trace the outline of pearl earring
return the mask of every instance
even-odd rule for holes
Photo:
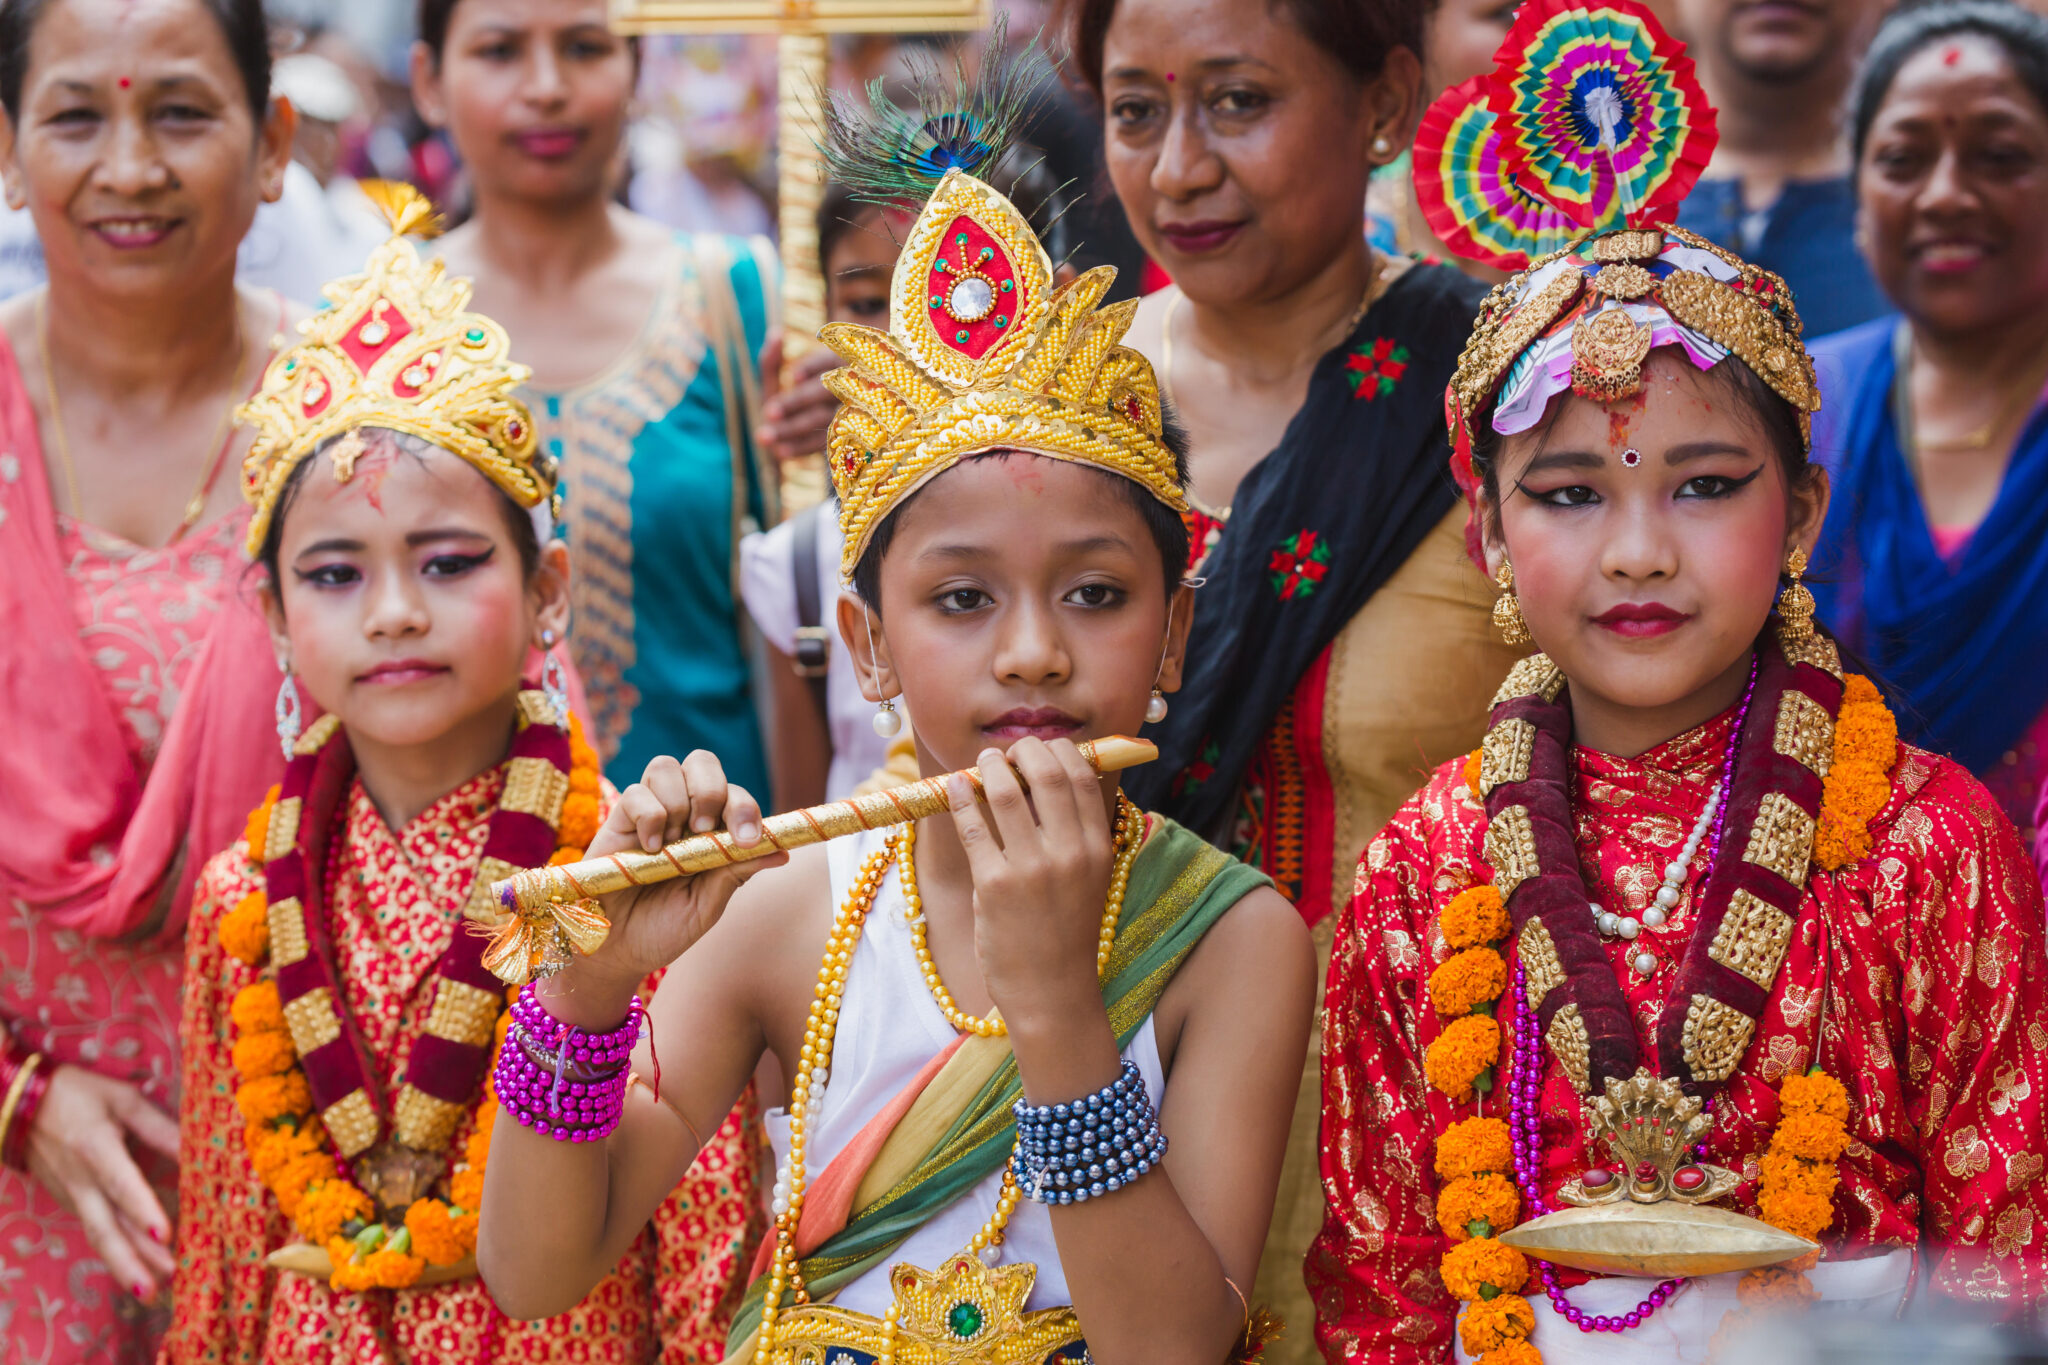
[[[885,698],[880,702],[871,722],[875,734],[884,739],[892,739],[898,735],[902,728],[902,717],[896,710],[893,700]]]
[[[1169,711],[1169,705],[1161,690],[1156,686],[1152,691],[1144,713],[1145,721],[1149,724],[1158,724],[1165,719]]]
[[[1386,159],[1391,158],[1393,150],[1390,140],[1385,135],[1379,135],[1374,138],[1371,144],[1371,151],[1375,157]]]

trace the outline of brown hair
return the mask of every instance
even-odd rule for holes
[[[1269,10],[1282,13],[1306,38],[1337,61],[1360,86],[1379,77],[1389,52],[1404,47],[1422,60],[1427,22],[1437,0],[1268,0]],[[1106,36],[1119,0],[1060,0],[1056,29],[1066,35],[1072,55],[1068,70],[1099,100],[1102,95]]]

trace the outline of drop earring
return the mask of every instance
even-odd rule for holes
[[[878,704],[877,710],[871,719],[872,728],[877,736],[886,740],[894,739],[902,730],[903,720],[895,706],[893,698],[884,697]],[[863,618],[870,646],[870,668],[877,692],[881,689],[879,671],[874,668],[876,650],[872,628],[872,619],[863,611]]]
[[[1144,714],[1146,724],[1158,724],[1165,719],[1169,711],[1169,704],[1162,691],[1156,686],[1152,690]]]
[[[295,748],[302,731],[302,711],[300,695],[294,675],[287,668],[277,695],[275,707],[276,730],[283,756],[288,763],[294,756]]]
[[[1777,606],[1784,636],[1795,643],[1811,639],[1815,633],[1813,622],[1816,605],[1812,592],[1800,581],[1810,562],[1804,549],[1795,547],[1786,558],[1783,572],[1789,581],[1778,597]]]
[[[544,630],[542,636],[542,645],[546,651],[542,671],[542,689],[548,704],[555,714],[557,725],[567,728],[569,724],[570,708],[565,672],[558,658],[553,652],[555,636],[551,630]]]
[[[1504,559],[1495,576],[1495,581],[1501,592],[1493,608],[1493,622],[1505,643],[1516,647],[1528,645],[1533,642],[1514,590],[1514,576],[1511,564]]]

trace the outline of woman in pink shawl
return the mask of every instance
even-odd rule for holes
[[[47,258],[48,288],[0,305],[0,794],[0,1153],[13,1168],[0,1173],[0,1364],[148,1359],[163,1323],[150,1306],[169,1279],[182,929],[194,873],[227,843],[283,764],[268,719],[280,680],[244,578],[234,405],[251,390],[286,322],[281,299],[236,287],[235,253],[259,202],[279,196],[293,116],[270,99],[268,46],[259,0],[0,0],[0,169],[9,205],[31,210]]]

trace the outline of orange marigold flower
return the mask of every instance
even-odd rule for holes
[[[451,1202],[455,1206],[463,1209],[469,1213],[475,1213],[480,1207],[483,1178],[483,1171],[473,1168],[454,1172],[449,1181]]]
[[[1506,938],[1511,924],[1498,888],[1486,882],[1463,891],[1446,905],[1440,915],[1439,928],[1451,948],[1460,950],[1493,943]]]
[[[267,955],[269,944],[269,929],[267,919],[267,902],[262,891],[253,892],[222,917],[217,930],[218,939],[224,951],[241,962],[254,966]]]
[[[571,864],[582,860],[584,848],[573,846],[561,846],[550,856],[549,866],[558,866]]]
[[[1527,1339],[1507,1341],[1497,1348],[1477,1358],[1476,1365],[1542,1365],[1543,1358],[1539,1350]]]
[[[1782,1119],[1772,1139],[1771,1148],[1807,1160],[1831,1165],[1839,1160],[1847,1146],[1848,1138],[1842,1124],[1830,1117],[1814,1114],[1790,1114]]]
[[[234,1042],[231,1055],[234,1067],[246,1079],[251,1080],[286,1073],[297,1066],[298,1057],[290,1035],[282,1031],[265,1030],[243,1034]]]
[[[1836,871],[1858,862],[1871,850],[1872,839],[1864,823],[1846,816],[1840,811],[1824,804],[1819,816],[1814,843],[1814,861],[1826,870]]]
[[[251,1124],[245,1130],[245,1147],[254,1169],[267,1183],[279,1168],[292,1159],[318,1150],[320,1136],[314,1125],[302,1124],[295,1129],[290,1127],[272,1128],[266,1125]]]
[[[258,981],[238,991],[230,1005],[231,1018],[238,1031],[244,1034],[266,1030],[283,1030],[286,1026],[279,995],[275,983],[268,981]]]
[[[585,848],[596,837],[600,823],[599,804],[596,795],[572,792],[564,800],[557,832],[558,844],[565,847]]]
[[[1488,1016],[1473,1014],[1453,1021],[1425,1052],[1425,1070],[1430,1083],[1445,1094],[1462,1101],[1471,1095],[1475,1081],[1498,1061],[1500,1042],[1499,1028],[1495,1020]]]
[[[374,1204],[363,1191],[347,1180],[335,1178],[323,1181],[302,1195],[293,1218],[305,1239],[317,1245],[339,1236],[343,1225],[353,1219],[367,1220],[375,1214]]]
[[[337,1174],[334,1159],[322,1151],[292,1157],[271,1176],[271,1186],[280,1208],[288,1218],[296,1218],[299,1206],[309,1190],[324,1181],[332,1180]]]
[[[1527,1339],[1535,1330],[1535,1316],[1532,1308],[1525,1298],[1515,1294],[1502,1294],[1491,1300],[1474,1301],[1467,1306],[1459,1321],[1461,1339],[1467,1353],[1476,1356],[1499,1349],[1509,1343]]]
[[[1822,1200],[1831,1200],[1838,1179],[1833,1164],[1823,1164],[1802,1159],[1782,1151],[1768,1150],[1759,1161],[1759,1192],[1781,1191],[1798,1193]]]
[[[1764,1222],[1800,1237],[1815,1241],[1833,1220],[1832,1206],[1828,1201],[1798,1190],[1766,1190],[1758,1195],[1758,1210]]]
[[[1528,1264],[1522,1253],[1490,1238],[1468,1240],[1453,1246],[1443,1259],[1441,1267],[1444,1283],[1455,1298],[1476,1302],[1484,1298],[1482,1287],[1490,1287],[1502,1294],[1517,1294],[1527,1281]]]
[[[1428,990],[1432,1006],[1442,1016],[1466,1015],[1479,1005],[1497,999],[1507,987],[1506,961],[1492,948],[1475,947],[1456,954],[1440,965],[1429,977]]]
[[[236,1102],[247,1122],[259,1124],[309,1113],[312,1106],[310,1093],[304,1074],[293,1069],[280,1075],[265,1076],[248,1081],[237,1089]]]
[[[1479,791],[1481,778],[1482,749],[1475,749],[1466,757],[1462,770],[1464,784],[1476,795]]]
[[[1488,1172],[1506,1172],[1512,1165],[1512,1140],[1507,1121],[1497,1118],[1473,1118],[1449,1125],[1435,1145],[1435,1171],[1441,1179],[1448,1182]]]
[[[439,1266],[454,1265],[470,1252],[472,1245],[464,1245],[448,1205],[434,1198],[414,1201],[405,1214],[405,1226],[411,1235],[411,1249],[429,1263]]]
[[[1789,1075],[1781,1085],[1779,1094],[1781,1109],[1786,1115],[1809,1114],[1825,1116],[1839,1123],[1846,1123],[1849,1115],[1849,1101],[1846,1089],[1841,1082],[1821,1071]]]
[[[427,1264],[422,1257],[386,1247],[373,1252],[363,1260],[364,1273],[372,1286],[389,1289],[405,1288],[417,1282]]]
[[[356,1249],[352,1240],[337,1237],[329,1240],[326,1244],[332,1266],[330,1277],[330,1287],[338,1292],[357,1292],[372,1287],[359,1262],[354,1259]]]
[[[271,814],[280,795],[280,785],[272,785],[259,805],[250,812],[245,829],[245,840],[251,862],[259,864],[263,862]]]
[[[1505,1176],[1495,1173],[1453,1180],[1440,1191],[1436,1206],[1437,1218],[1442,1229],[1452,1242],[1460,1242],[1470,1236],[1469,1224],[1484,1224],[1488,1230],[1479,1235],[1490,1236],[1511,1228],[1519,1217],[1519,1196],[1514,1186]]]
[[[1737,1284],[1738,1300],[1746,1306],[1758,1308],[1805,1306],[1817,1299],[1818,1295],[1804,1274],[1781,1267],[1769,1267],[1747,1273]]]

